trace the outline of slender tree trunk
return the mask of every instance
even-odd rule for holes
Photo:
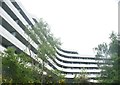
[[[44,69],[44,60],[42,60],[42,70],[41,81],[41,85],[43,85],[43,79],[44,81],[43,75],[44,77],[43,73]]]

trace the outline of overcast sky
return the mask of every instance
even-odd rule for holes
[[[117,32],[118,30],[118,0],[20,0],[23,5],[28,12],[33,15],[39,17],[37,18],[42,18],[46,21],[47,21],[51,28],[51,30],[54,35],[55,36],[61,39],[62,44],[62,48],[70,50],[74,50],[78,51],[80,55],[92,55],[94,54],[93,49],[95,47],[99,44],[103,42],[109,42],[109,34],[113,31]]]

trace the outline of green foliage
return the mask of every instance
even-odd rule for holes
[[[0,57],[2,57],[2,82],[5,83],[27,83],[40,82],[39,77],[35,75],[39,75],[39,72],[35,70],[32,69],[32,67],[26,65],[29,63],[30,65],[31,61],[31,58],[27,56],[27,55],[23,53],[19,54],[15,54],[15,49],[11,48],[9,48],[3,53],[2,53]]]
[[[19,54],[15,54],[15,49],[11,48],[9,48],[3,53],[2,53],[0,57],[2,57],[3,60],[2,65],[3,66],[2,73],[3,77],[2,78],[2,82],[5,83],[18,83],[22,84],[29,83],[41,83],[41,72],[40,72],[37,70],[33,69],[33,67],[25,65],[32,62],[30,61],[32,61],[30,57],[23,53]],[[60,75],[62,74],[58,71],[47,71],[47,75],[44,75],[42,78],[46,80],[43,80],[43,83],[50,84],[51,84],[51,83],[55,85],[57,83],[61,84],[65,83],[64,75]]]
[[[102,69],[100,78],[99,78],[102,83],[120,83],[120,74],[119,76],[120,72],[120,65],[119,67],[120,61],[120,51],[119,53],[120,46],[120,42],[117,37],[117,34],[116,34],[112,32],[112,34],[110,36],[111,41],[108,46],[106,43],[105,43],[98,45],[99,46],[95,48],[95,49],[97,53],[96,52],[96,57],[98,60],[98,62],[100,57],[102,59],[103,58],[105,64],[102,66],[99,67]],[[99,61],[98,64],[100,65]]]
[[[37,53],[38,53],[37,56],[38,57],[42,59],[42,66],[41,70],[42,68],[41,75],[41,79],[42,81],[40,82],[43,82],[43,74],[45,62],[47,62],[48,57],[49,58],[53,58],[54,57],[56,52],[55,51],[55,47],[57,47],[61,44],[59,40],[60,39],[55,38],[52,33],[51,34],[50,28],[48,24],[49,23],[47,23],[41,19],[40,20],[33,28],[33,29],[26,30],[28,31],[26,32],[30,34],[29,35],[32,39],[36,41],[39,47]]]
[[[79,85],[80,84],[81,85],[83,83],[88,83],[89,85],[89,83],[85,69],[83,68],[81,72],[80,73],[75,75],[74,80],[74,82],[78,84]]]
[[[47,57],[54,57],[55,55],[55,47],[59,47],[61,45],[60,40],[54,37],[50,30],[50,28],[48,24],[49,23],[47,23],[41,19],[40,20],[33,28],[34,29],[31,29],[27,30],[27,34],[28,32],[30,36],[33,40],[38,40],[36,41],[40,43],[36,43],[39,45],[38,52],[38,57],[39,57],[45,61],[47,60]]]
[[[45,77],[44,83],[45,81],[47,84],[51,84],[52,82],[52,85],[56,85],[56,83],[62,85],[60,84],[65,84],[66,82],[65,75],[62,75],[60,71],[56,70],[53,70],[49,72],[48,73]]]
[[[50,58],[54,58],[55,54],[55,47],[59,47],[61,44],[59,40],[60,39],[55,38],[51,32],[50,29],[49,25],[41,19],[40,18],[40,22],[37,23],[32,29],[27,27],[26,28],[26,32],[31,39],[37,44],[38,44],[38,47],[37,54],[36,58],[41,58],[43,62],[39,63],[41,67],[35,68],[38,66],[34,65],[35,60],[34,62],[32,58],[31,59],[31,54],[30,52],[30,56],[26,55],[25,53],[15,54],[17,52],[15,52],[16,50],[12,48],[8,48],[4,53],[1,53],[0,57],[2,57],[2,74],[3,74],[2,78],[2,82],[5,83],[41,83],[41,84],[46,80],[42,80],[45,78],[43,77],[48,78],[48,80],[53,79],[58,79],[56,76],[55,78],[51,72],[50,76],[51,74],[52,75],[52,79],[51,78],[49,79],[49,76],[49,75],[44,76],[43,73],[45,70],[45,62],[47,62],[47,59]],[[27,46],[29,46],[30,46],[30,40],[28,40]],[[30,47],[29,48],[29,53],[31,49]]]

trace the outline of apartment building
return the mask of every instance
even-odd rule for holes
[[[37,42],[33,41],[28,35],[25,31],[26,28],[27,30],[26,26],[29,26],[29,28],[32,28],[37,21],[37,20],[29,15],[22,5],[19,0],[0,0],[0,51],[2,51],[6,49],[8,47],[12,47],[16,48],[16,53],[25,52],[27,53],[25,54],[31,55],[29,54],[31,53],[33,60],[34,60],[39,63],[41,62],[41,59],[36,59],[35,55],[36,57],[38,47]],[[80,74],[80,73],[84,67],[87,76],[91,82],[96,82],[96,76],[99,75],[100,71],[102,71],[98,68],[97,63],[97,61],[96,61],[94,56],[80,56],[77,52],[64,50],[60,48],[56,48],[56,56],[54,59],[50,59],[49,57],[48,62],[45,66],[50,70],[56,69],[60,71],[61,71],[62,74],[65,74],[65,77],[71,79],[73,79],[75,75],[76,74]],[[30,45],[30,52],[29,51],[28,45]],[[30,41],[30,42],[28,41],[29,39]]]
[[[41,61],[41,60],[39,57],[38,59],[34,56],[36,56],[38,47],[37,42],[33,41],[28,35],[26,32],[26,29],[31,28],[32,30],[32,28],[37,21],[38,20],[34,18],[28,13],[27,12],[24,8],[19,0],[0,0],[0,51],[4,51],[6,48],[10,47],[14,47],[16,49],[16,53],[24,52],[28,55],[31,55],[32,60],[33,59],[35,65],[37,63],[38,65]]]
[[[96,77],[100,75],[101,68],[100,70],[98,67],[97,62],[95,56],[80,56],[78,52],[74,51],[70,51],[59,48],[57,49],[56,50],[56,58],[52,60],[49,61],[53,63],[52,64],[53,68],[58,70],[63,74],[64,74],[66,78],[71,79],[72,79],[76,76],[78,76],[84,72],[86,77],[87,77],[90,82],[97,82],[97,81]],[[102,59],[100,63],[103,64]]]

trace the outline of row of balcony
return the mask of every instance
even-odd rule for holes
[[[31,44],[32,50],[35,52],[38,47],[38,45],[26,34],[25,30],[27,25],[29,25],[27,21],[26,23],[26,21],[23,17],[15,7],[9,0],[3,0],[4,2],[2,4],[2,8],[0,9],[1,11],[2,17],[3,19],[2,20],[3,26],[8,26],[4,28],[6,29],[12,33],[14,34],[14,36],[18,37],[18,38],[22,43],[23,41],[23,44],[27,43],[27,42]],[[5,22],[10,22],[8,23],[3,23]],[[31,42],[28,42],[28,38],[29,40]],[[11,29],[8,28],[12,27],[11,28]],[[9,26],[11,27],[8,27]]]

